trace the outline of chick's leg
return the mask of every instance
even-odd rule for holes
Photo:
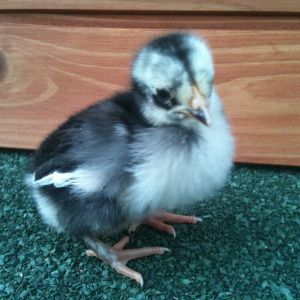
[[[126,266],[128,261],[132,260],[146,256],[158,254],[162,254],[167,251],[171,251],[167,248],[161,247],[148,247],[137,249],[123,249],[129,241],[128,235],[123,238],[112,247],[105,244],[96,238],[86,236],[84,239],[86,245],[92,249],[85,252],[89,256],[95,256],[99,258],[106,263],[108,263],[117,272],[137,281],[142,287],[143,283],[143,279],[140,273],[137,272]]]
[[[170,225],[165,223],[170,223],[185,224],[183,223],[191,224],[195,224],[198,222],[202,222],[202,219],[198,217],[192,216],[188,216],[177,214],[170,213],[166,212],[161,212],[163,213],[155,214],[155,215],[145,219],[139,224],[135,224],[131,226],[130,225],[129,231],[135,231],[137,227],[141,224],[145,224],[161,231],[167,232],[175,237],[176,237],[176,232],[173,226]]]

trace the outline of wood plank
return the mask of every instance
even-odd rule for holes
[[[196,16],[173,16],[169,18],[164,16],[153,16],[149,19],[145,16],[134,17],[130,15],[108,16],[96,15],[92,16],[44,15],[33,14],[15,15],[0,15],[0,146],[35,149],[44,137],[70,114],[129,85],[129,70],[133,55],[138,48],[152,37],[176,29],[187,29],[203,35],[212,47],[216,64],[218,89],[224,101],[237,141],[236,161],[296,165],[300,165],[300,25],[297,18],[228,17],[204,16],[200,18]]]
[[[82,1],[78,0],[25,0],[1,0],[0,5],[0,11],[18,10],[59,11],[94,11],[101,12],[105,11],[132,12],[190,12],[195,13],[204,12],[208,13],[217,12],[226,12],[235,13],[240,12],[269,13],[300,13],[300,0],[294,0],[229,0],[225,1],[215,0],[208,0],[204,1],[194,0],[166,0],[162,1],[154,0],[89,0]]]

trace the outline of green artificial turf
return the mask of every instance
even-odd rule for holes
[[[23,181],[23,177],[30,154],[23,152],[6,151],[2,150],[0,154],[1,221],[0,242],[0,299],[246,299],[300,299],[300,195],[300,169],[240,165],[236,166],[224,189],[212,199],[197,206],[191,211],[198,216],[205,216],[205,222],[195,225],[174,225],[177,232],[177,239],[144,226],[130,236],[130,247],[155,246],[167,246],[173,251],[162,256],[154,256],[130,262],[129,266],[142,273],[144,280],[144,287],[118,274],[95,258],[85,257],[85,245],[80,241],[54,232],[44,225],[37,214],[33,201]],[[109,243],[114,243],[122,235],[104,239]]]

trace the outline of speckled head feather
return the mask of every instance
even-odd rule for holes
[[[188,101],[193,97],[193,86],[200,90],[203,95],[208,98],[212,90],[214,77],[214,69],[212,56],[206,42],[202,39],[194,35],[185,33],[176,33],[157,38],[152,41],[138,53],[133,63],[132,78],[133,86],[140,91],[147,101],[143,105],[144,113],[151,122],[155,122],[157,124],[176,123],[184,116],[179,112],[188,105]]]

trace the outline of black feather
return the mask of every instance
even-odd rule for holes
[[[194,77],[191,69],[190,62],[188,59],[191,50],[189,46],[185,42],[186,37],[190,35],[189,33],[182,33],[178,32],[176,33],[170,34],[166,36],[159,37],[155,39],[150,43],[148,47],[158,50],[159,52],[169,56],[180,60],[184,64],[185,68],[189,75],[189,79],[194,83]]]
[[[110,166],[106,172],[108,186],[117,186],[125,183],[128,176],[126,169],[128,161],[128,149],[133,133],[151,126],[143,116],[139,109],[138,101],[142,101],[139,95],[133,92],[124,92],[116,95],[110,99],[98,102],[84,110],[71,117],[47,137],[36,152],[32,164],[32,172],[35,172],[35,181],[55,171],[62,172],[71,172],[85,164],[103,166]],[[73,192],[71,187],[58,188],[53,185],[39,187],[41,193],[52,200],[58,212],[59,222],[66,232],[77,235],[110,233],[118,231],[126,222],[123,210],[119,205],[108,187],[95,193],[81,197]],[[124,127],[124,136],[118,136],[114,129],[116,125]]]

